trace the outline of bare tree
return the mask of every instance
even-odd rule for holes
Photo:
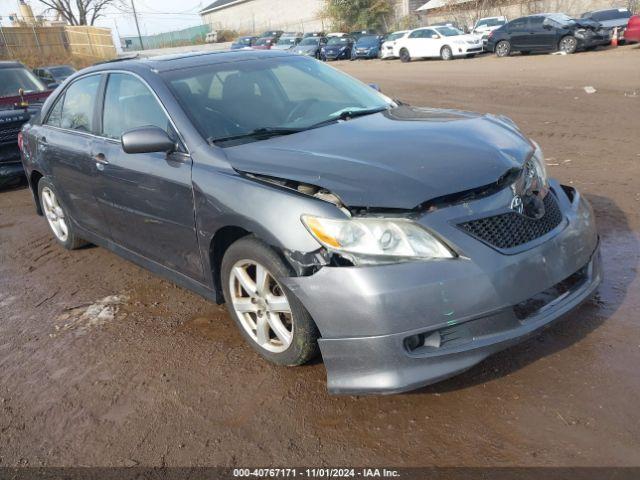
[[[59,15],[71,25],[93,25],[97,19],[103,16],[107,7],[121,3],[121,0],[37,0],[42,4],[46,6],[48,11],[54,12]]]

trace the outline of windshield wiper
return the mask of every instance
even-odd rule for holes
[[[349,107],[341,110],[330,115],[330,120],[345,120],[357,117],[362,116],[378,113],[390,109],[386,106],[384,107],[379,107],[366,109]]]
[[[206,140],[211,144],[220,143],[247,138],[265,139],[277,136],[287,135],[297,133],[307,129],[305,128],[295,128],[273,127],[262,127],[243,134],[216,138],[210,137]]]

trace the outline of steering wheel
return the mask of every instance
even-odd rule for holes
[[[298,119],[309,109],[312,104],[317,102],[319,100],[313,99],[308,99],[303,101],[299,102],[293,107],[289,113],[286,118],[285,123],[291,123]]]

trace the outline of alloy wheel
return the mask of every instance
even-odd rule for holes
[[[575,52],[577,46],[577,42],[575,38],[572,36],[566,36],[561,40],[560,45],[560,50],[566,53],[570,54]]]
[[[67,241],[69,232],[64,211],[60,205],[54,192],[48,187],[44,187],[41,192],[43,209],[48,222],[55,236],[63,243]]]
[[[229,284],[233,308],[242,326],[251,338],[261,347],[268,351],[276,353],[286,351],[292,343],[293,335],[293,317],[289,302],[282,288],[270,272],[262,265],[252,260],[240,260],[232,268],[229,280]]]
[[[508,55],[510,52],[510,46],[508,42],[506,41],[502,41],[497,44],[496,49],[496,53],[499,57],[503,57]]]
[[[452,51],[450,47],[446,46],[442,48],[441,52],[441,56],[442,60],[450,60],[452,57]]]

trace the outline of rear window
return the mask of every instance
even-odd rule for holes
[[[630,11],[623,9],[614,9],[610,10],[602,11],[598,12],[594,12],[586,15],[586,18],[590,18],[596,21],[606,21],[620,19],[627,19],[631,17]]]

